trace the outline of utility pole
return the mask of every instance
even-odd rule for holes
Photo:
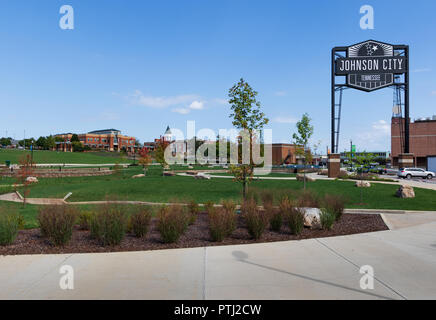
[[[350,155],[351,169],[353,166],[353,146],[351,138],[350,140]]]

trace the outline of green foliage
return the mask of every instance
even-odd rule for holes
[[[137,238],[144,238],[148,232],[149,228],[151,224],[152,212],[150,207],[140,206],[139,207],[135,207],[134,212],[130,215],[129,222],[129,228]]]
[[[241,211],[246,222],[248,231],[251,237],[252,237],[256,240],[260,239],[262,235],[267,227],[269,222],[269,218],[267,214],[262,210],[257,207],[257,203],[252,199],[250,199],[245,201],[241,207]]]
[[[339,221],[343,214],[345,206],[345,201],[344,201],[342,196],[338,195],[329,194],[325,194],[323,202],[325,210],[326,209],[330,212],[334,213],[336,222],[337,221]]]
[[[179,205],[172,205],[170,206],[164,206],[159,210],[158,215],[158,222],[157,227],[162,239],[164,243],[173,243],[178,241],[181,236],[185,231],[189,223],[189,217],[186,213],[185,208]]]
[[[8,245],[12,244],[15,240],[17,236],[21,224],[20,219],[21,216],[14,212],[8,212],[0,207],[0,245],[5,246],[3,245]]]
[[[337,216],[335,212],[330,209],[327,209],[323,208],[322,210],[321,208],[320,218],[320,222],[322,229],[327,230],[331,230],[333,226]]]
[[[100,241],[103,246],[110,245],[112,246],[120,244],[125,235],[126,230],[128,221],[127,216],[123,209],[120,205],[107,203],[99,206],[97,213],[92,216],[90,227],[91,235],[94,238]]]
[[[12,138],[8,137],[8,138],[3,137],[1,138],[0,139],[0,145],[4,146],[8,146],[11,145],[12,141]]]
[[[73,152],[83,152],[85,149],[84,145],[79,141],[74,141],[73,143],[72,141]]]
[[[304,227],[304,211],[300,208],[295,208],[292,202],[287,197],[283,197],[280,203],[279,207],[280,213],[286,222],[292,234],[299,235],[302,231]]]
[[[216,209],[214,205],[215,205],[213,201],[206,201],[204,205],[205,209],[209,215],[211,213]]]
[[[93,212],[91,211],[83,211],[78,214],[77,222],[81,230],[89,230],[93,214]]]
[[[283,217],[282,212],[271,207],[272,208],[266,209],[266,215],[270,217],[269,219],[271,230],[278,232],[281,230],[283,223]]]
[[[70,139],[71,143],[76,142],[80,142],[79,138],[77,134],[72,134],[71,141]]]
[[[208,214],[209,222],[209,230],[212,241],[218,242],[222,242],[225,238],[230,236],[236,228],[237,217],[234,211],[230,206],[223,207],[217,208]]]
[[[189,224],[192,225],[196,222],[198,215],[200,211],[200,208],[197,202],[193,200],[191,200],[188,205],[189,219]]]
[[[66,205],[49,205],[51,206],[42,207],[38,215],[38,220],[40,228],[41,234],[43,237],[47,237],[54,245],[59,246],[63,246],[67,244],[70,240],[72,236],[73,227],[77,218],[77,210],[73,207]]]

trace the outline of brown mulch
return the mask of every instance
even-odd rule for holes
[[[0,255],[45,254],[78,253],[105,252],[140,251],[179,248],[186,248],[210,246],[257,243],[329,237],[379,231],[388,230],[380,215],[372,214],[344,214],[330,231],[322,230],[313,230],[305,228],[299,236],[291,235],[287,226],[284,225],[280,233],[267,230],[260,240],[256,241],[250,238],[242,217],[238,217],[238,226],[231,236],[220,243],[212,242],[209,235],[207,213],[200,213],[195,224],[190,226],[184,235],[182,235],[178,242],[173,244],[166,244],[161,241],[159,233],[156,229],[156,221],[153,221],[153,225],[145,239],[136,238],[128,233],[119,246],[101,246],[98,241],[91,238],[89,231],[83,231],[75,228],[71,241],[64,247],[57,247],[52,245],[49,240],[41,237],[39,229],[21,230],[13,244],[8,246],[0,246]]]

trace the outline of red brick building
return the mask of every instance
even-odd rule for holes
[[[430,159],[436,157],[436,115],[431,118],[425,118],[417,120],[413,122],[409,121],[410,151],[414,156],[414,166],[424,168],[428,168]],[[404,128],[405,118],[401,118],[393,117],[391,124],[391,148],[392,166],[398,166],[398,154],[403,153],[404,143]]]
[[[299,157],[296,152],[298,148],[302,149],[301,145],[300,147],[294,144],[290,144],[279,143],[275,144],[272,144],[272,164],[274,165],[291,164],[303,164],[303,160],[300,155]]]
[[[95,149],[111,151],[118,151],[125,150],[128,152],[133,152],[135,148],[136,139],[133,137],[122,135],[120,130],[113,129],[107,129],[103,130],[98,130],[83,134],[77,134],[80,141],[84,146],[88,146],[92,149]],[[55,138],[59,138],[63,140],[56,143],[56,151],[72,152],[71,140],[73,133],[68,133],[66,134],[61,134],[55,135]]]

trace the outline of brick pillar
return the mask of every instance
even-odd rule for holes
[[[340,154],[329,154],[328,157],[328,177],[331,178],[336,178],[339,176],[340,170]]]
[[[399,154],[398,161],[398,166],[401,167],[413,167],[415,166],[414,159],[414,155],[410,153],[406,154]]]

